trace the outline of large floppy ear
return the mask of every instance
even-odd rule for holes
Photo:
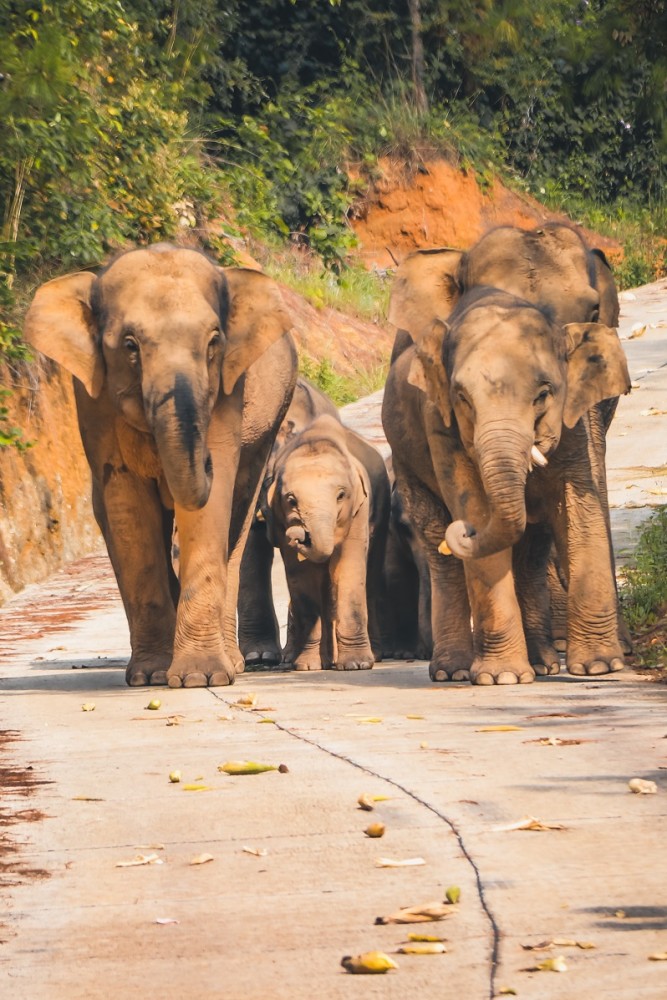
[[[411,362],[407,381],[425,393],[432,403],[434,403],[447,427],[451,426],[451,406],[448,380],[442,358],[443,341],[448,331],[447,324],[436,320],[415,346],[415,352]]]
[[[397,331],[406,331],[415,343],[419,341],[423,333],[428,331],[435,319],[446,320],[460,296],[461,290],[458,278],[458,271],[462,255],[461,251],[449,248],[414,251],[403,260],[396,272],[391,295],[388,318]]]
[[[90,297],[95,275],[91,272],[83,271],[57,278],[46,283],[37,290],[24,322],[24,337],[26,341],[46,356],[56,361],[81,381],[89,395],[95,399],[100,394],[104,379],[104,362],[98,342],[96,322],[92,311]]]
[[[568,371],[567,376],[567,394],[563,420],[568,429],[574,427],[579,419],[596,403],[630,391],[630,379],[625,354],[615,330],[601,323],[569,324],[563,327],[567,338]]]
[[[369,496],[370,485],[367,471],[361,462],[353,457],[352,463],[356,470],[358,479],[358,490],[355,497],[354,506],[352,516],[356,517],[364,502]]]
[[[284,303],[278,284],[262,273],[251,269],[235,268],[221,269],[227,283],[229,294],[229,311],[226,330],[227,340],[222,369],[224,393],[231,394],[239,377],[274,343],[290,330],[293,323]]]

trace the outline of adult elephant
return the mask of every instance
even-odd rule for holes
[[[592,465],[587,415],[598,403],[630,390],[627,364],[615,331],[603,324],[587,322],[561,326],[552,320],[553,313],[507,292],[483,286],[464,294],[445,324],[435,319],[410,332],[416,344],[401,352],[390,369],[383,405],[383,422],[406,509],[424,539],[431,572],[434,651],[429,670],[433,680],[470,679],[479,684],[529,682],[536,676],[530,658],[539,657],[545,673],[551,671],[555,652],[541,644],[544,608],[534,608],[536,645],[529,653],[513,577],[513,547],[527,538],[527,525],[547,525],[554,537],[568,585],[568,669],[574,674],[601,674],[624,666],[617,633],[616,597],[607,526],[607,512],[596,469]]]
[[[322,391],[300,376],[297,380],[290,406],[278,432],[265,475],[256,514],[250,529],[241,564],[238,610],[238,625],[239,645],[247,667],[267,667],[279,664],[283,660],[278,622],[273,600],[272,575],[274,544],[267,527],[266,493],[274,478],[274,459],[281,447],[294,436],[302,431],[318,417],[325,414],[340,422],[339,413],[333,401]]]
[[[230,567],[238,565],[268,455],[291,398],[296,376],[296,352],[288,332],[292,324],[276,284],[258,271],[220,268],[198,251],[162,244],[121,254],[98,274],[81,272],[58,278],[39,287],[25,320],[25,339],[73,373],[80,432],[92,475],[93,509],[107,546],[129,622],[132,655],[125,674],[129,685],[212,686],[232,683],[241,661],[235,634],[237,581]],[[171,563],[171,543],[174,520],[178,530],[180,554],[180,587]]]

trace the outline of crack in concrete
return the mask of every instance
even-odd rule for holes
[[[403,793],[416,803],[431,812],[447,825],[457,840],[460,850],[473,871],[477,888],[480,905],[490,925],[491,931],[491,949],[489,979],[489,993],[488,1000],[493,1000],[496,995],[495,985],[500,962],[500,929],[486,897],[480,870],[465,842],[462,834],[456,823],[430,803],[399,782],[376,771],[362,763],[332,749],[279,723],[274,718],[273,723],[275,728],[289,736],[349,765],[377,779],[385,782]],[[218,700],[230,707],[234,704],[222,697],[213,689],[208,690]]]

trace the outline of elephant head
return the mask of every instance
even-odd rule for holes
[[[284,526],[287,544],[297,552],[299,559],[319,563],[327,562],[348,535],[354,519],[369,496],[368,476],[362,465],[349,452],[345,445],[343,428],[332,416],[318,417],[305,431],[293,438],[277,456],[275,466],[275,478],[268,490],[268,501],[278,522]]]
[[[231,395],[241,375],[292,326],[276,284],[258,272],[236,268],[221,269],[197,251],[161,244],[124,253],[99,273],[79,272],[47,282],[37,292],[25,319],[25,336],[29,343],[71,372],[94,400],[105,393],[117,414],[137,431],[154,437],[166,482],[175,503],[191,511],[205,506],[211,489],[212,466],[207,437],[212,412],[221,395]]]
[[[497,290],[481,288],[467,294],[460,301],[446,325],[436,321],[428,333],[419,338],[408,381],[422,389],[437,408],[446,428],[457,428],[461,444],[475,468],[488,512],[486,523],[471,524],[456,520],[446,531],[446,546],[459,558],[481,558],[511,547],[521,537],[526,525],[525,487],[528,475],[534,466],[545,466],[559,444],[563,427],[571,429],[596,402],[628,391],[630,386],[625,356],[615,331],[599,323],[578,323],[559,328],[546,313],[527,302]]]

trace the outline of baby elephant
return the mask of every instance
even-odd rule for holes
[[[328,415],[321,416],[288,442],[275,457],[274,478],[267,492],[268,524],[284,561],[291,602],[291,631],[288,644],[296,670],[315,670],[331,666],[341,670],[369,669],[380,655],[380,638],[377,626],[383,583],[382,570],[390,507],[390,486],[384,463],[376,449]]]

